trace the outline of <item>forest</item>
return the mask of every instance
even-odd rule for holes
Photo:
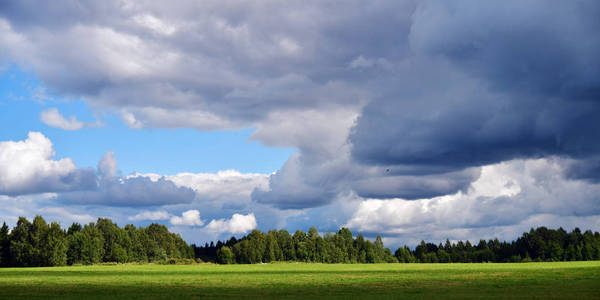
[[[96,223],[92,223],[82,226],[75,222],[66,230],[62,229],[58,223],[54,222],[49,224],[40,216],[36,216],[31,223],[24,217],[19,218],[15,226],[9,233],[8,226],[4,223],[0,230],[0,265],[7,267],[22,267],[55,266],[81,264],[94,264],[106,262],[138,262],[143,263],[159,261],[165,261],[169,259],[189,259],[194,258],[194,250],[179,235],[169,232],[166,226],[157,224],[137,228],[133,225],[127,225],[123,228],[119,227],[109,219],[99,218]]]
[[[542,227],[530,230],[514,241],[480,240],[475,246],[469,241],[451,242],[447,240],[443,244],[427,243],[423,241],[413,249],[403,246],[394,251],[384,247],[381,237],[377,236],[374,243],[357,234],[356,239],[348,228],[342,228],[336,233],[325,233],[323,237],[319,235],[316,227],[311,227],[307,234],[299,230],[292,235],[285,230],[272,230],[267,233],[256,230],[238,240],[233,237],[227,241],[208,244],[195,248],[196,257],[224,264],[237,263],[254,263],[280,261],[294,261],[328,263],[451,263],[496,262],[567,261],[600,260],[600,233],[588,230],[583,233],[577,227],[569,233],[561,228],[555,230]]]
[[[137,227],[130,224],[121,228],[105,217],[85,225],[74,223],[65,231],[56,221],[49,224],[40,216],[36,216],[32,222],[21,216],[12,230],[4,223],[0,230],[0,267],[27,267],[109,263],[144,263],[153,262],[172,263],[200,261],[214,262],[222,264],[247,264],[277,262],[360,263],[450,263],[495,262],[565,261],[600,260],[600,233],[588,230],[582,233],[577,227],[570,233],[561,228],[555,230],[542,227],[531,230],[512,242],[493,240],[480,240],[475,246],[469,241],[449,242],[436,244],[423,241],[413,249],[403,246],[394,251],[384,247],[382,238],[378,235],[373,243],[361,234],[355,236],[348,228],[342,228],[338,232],[321,234],[313,226],[306,232],[298,230],[291,234],[285,230],[272,230],[266,233],[256,229],[240,239],[233,237],[228,240],[208,243],[203,246],[189,245],[177,234],[169,232],[166,226],[159,224],[152,224],[146,227]]]

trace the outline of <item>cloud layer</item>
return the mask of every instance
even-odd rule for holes
[[[568,162],[557,157],[549,159],[517,160],[509,161],[483,167],[481,176],[464,192],[433,198],[410,201],[399,199],[386,200],[364,199],[346,225],[360,231],[374,233],[383,233],[388,237],[396,237],[414,245],[425,237],[435,240],[442,240],[450,236],[474,239],[494,236],[501,231],[505,239],[510,239],[533,226],[554,226],[573,227],[571,221],[580,218],[587,228],[597,226],[597,218],[600,214],[600,204],[599,199],[600,185],[578,180],[565,179],[565,166]],[[476,236],[486,229],[485,236]],[[544,220],[550,223],[545,224],[539,220]]]
[[[166,211],[183,225],[187,211],[192,225],[202,221],[190,212],[203,205],[202,216],[213,220],[205,227],[250,228],[259,208],[290,219],[331,214],[334,223],[368,231],[398,232],[416,230],[411,224],[435,224],[424,228],[457,235],[456,230],[513,226],[550,218],[587,220],[597,212],[596,184],[599,180],[600,152],[600,67],[599,4],[592,1],[572,1],[553,4],[536,0],[484,2],[394,1],[373,2],[347,1],[342,7],[323,2],[296,4],[287,2],[237,3],[219,1],[160,3],[87,2],[73,7],[68,1],[33,5],[26,1],[0,4],[0,59],[31,68],[41,80],[60,95],[82,99],[93,109],[113,111],[131,128],[192,128],[200,130],[255,128],[251,139],[272,147],[292,147],[297,150],[275,174],[245,174],[229,171],[212,174],[138,174],[121,178],[111,154],[104,158],[96,170],[78,169],[70,159],[53,160],[52,144],[38,133],[24,141],[0,143],[0,193],[10,195],[58,191],[58,200],[68,204],[132,207],[154,206],[151,211]],[[74,130],[83,126],[76,118],[66,119],[58,111],[48,110],[41,115],[48,125]],[[261,224],[285,224],[265,214]],[[579,208],[566,209],[574,194]]]
[[[594,54],[600,50],[600,40],[595,33],[598,29],[595,14],[599,9],[597,4],[589,2],[572,2],[550,8],[535,0],[526,4],[514,2],[477,5],[475,11],[470,9],[473,3],[464,1],[453,3],[427,3],[419,6],[414,15],[408,42],[415,55],[410,64],[400,65],[398,75],[413,73],[412,80],[395,76],[398,86],[369,104],[363,112],[351,137],[354,147],[353,156],[363,162],[390,165],[410,166],[414,168],[453,169],[484,165],[517,158],[563,155],[579,159],[588,159],[596,156],[600,148],[598,132],[590,129],[600,125],[595,117],[599,110],[598,95],[600,58]],[[417,82],[435,82],[435,88],[430,88]]]
[[[57,198],[61,202],[71,204],[88,204],[118,206],[151,206],[191,202],[195,196],[194,192],[188,188],[176,186],[173,182],[162,178],[155,181],[145,177],[133,178],[126,178],[116,177],[117,167],[117,161],[113,156],[113,152],[107,152],[98,164],[98,173],[91,168],[83,169],[78,169],[70,158],[51,160],[55,154],[50,140],[38,132],[30,132],[27,139],[23,141],[6,141],[0,142],[0,194],[9,195],[17,195],[47,193],[60,193]]]

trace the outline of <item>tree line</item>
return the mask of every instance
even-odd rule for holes
[[[343,228],[336,233],[325,233],[322,238],[315,227],[311,227],[307,233],[298,230],[292,235],[286,230],[272,230],[267,233],[255,229],[249,234],[239,240],[233,238],[226,242],[218,242],[214,245],[196,249],[196,253],[205,260],[214,260],[218,263],[224,264],[239,263],[245,264],[252,263],[267,263],[277,261],[292,261],[330,263],[369,263],[398,262],[389,248],[385,248],[381,237],[377,236],[374,242],[366,239],[360,234],[355,238],[349,229]]]
[[[153,224],[146,227],[136,227],[130,224],[121,229],[109,219],[101,218],[83,226],[75,222],[66,230],[62,229],[58,223],[54,222],[49,224],[40,216],[36,216],[31,223],[24,217],[19,218],[16,225],[10,232],[5,222],[0,229],[0,266],[9,267],[24,267],[55,266],[79,264],[93,264],[105,262],[142,262],[164,261],[168,259],[175,259],[194,258],[194,249],[185,242],[178,234],[170,233],[165,225]]]
[[[528,262],[577,261],[600,260],[600,233],[589,230],[582,233],[579,227],[568,233],[562,228],[554,230],[543,227],[538,227],[522,234],[522,236],[512,242],[500,241],[496,238],[492,240],[480,240],[477,245],[472,245],[469,241],[452,243],[447,239],[444,244],[427,243],[423,241],[412,251],[405,246],[396,250],[395,255],[399,262],[445,263],[458,262],[466,263],[475,262]]]
[[[203,246],[189,245],[177,234],[169,232],[166,226],[159,224],[152,224],[146,227],[139,227],[129,224],[122,228],[113,223],[110,219],[102,218],[85,225],[74,223],[64,231],[57,222],[48,223],[40,216],[36,216],[32,222],[21,216],[12,230],[4,223],[0,230],[0,267],[15,267],[55,266],[109,262],[125,263],[130,262],[159,262],[176,259],[198,259],[224,264],[245,264],[287,261],[330,263],[440,263],[557,261],[600,260],[600,234],[589,230],[582,232],[578,227],[569,233],[561,228],[555,230],[544,227],[533,229],[511,242],[492,240],[481,240],[475,246],[469,241],[449,242],[436,244],[423,241],[413,249],[403,246],[393,252],[384,246],[380,235],[372,242],[359,233],[355,238],[349,229],[343,228],[335,233],[319,234],[316,228],[312,227],[306,232],[298,230],[291,234],[286,230],[271,230],[266,233],[256,229],[240,239],[233,237],[228,240],[208,243]]]
[[[531,230],[512,242],[501,241],[497,239],[481,240],[475,246],[469,241],[451,242],[447,240],[443,244],[427,243],[423,241],[413,249],[406,246],[400,247],[392,254],[391,250],[384,247],[381,237],[377,236],[373,243],[360,234],[355,239],[349,229],[343,228],[336,233],[327,233],[322,236],[318,234],[317,229],[313,227],[306,233],[299,230],[292,235],[286,230],[272,230],[267,233],[256,230],[238,240],[234,237],[227,241],[207,244],[201,247],[195,247],[195,255],[205,260],[224,264],[239,263],[266,263],[276,261],[292,261],[330,263],[443,263],[502,262],[560,261],[600,260],[600,233],[588,230],[582,233],[579,227],[568,233],[561,228],[555,230],[542,227]]]

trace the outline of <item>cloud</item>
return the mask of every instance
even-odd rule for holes
[[[51,108],[40,113],[40,118],[42,122],[49,126],[50,126],[66,130],[78,130],[83,128],[85,124],[82,122],[77,120],[73,114],[68,120],[62,116],[56,108]]]
[[[61,95],[78,97],[95,109],[114,111],[131,127],[192,128],[200,130],[255,128],[251,139],[273,147],[292,147],[298,151],[273,175],[262,174],[246,179],[234,176],[177,174],[161,179],[128,178],[101,183],[90,203],[116,203],[103,197],[120,197],[119,203],[186,205],[202,200],[211,209],[247,210],[251,206],[293,210],[329,209],[350,195],[369,198],[370,203],[391,203],[416,199],[414,206],[425,202],[419,199],[468,194],[473,183],[485,176],[487,166],[518,160],[561,157],[561,175],[591,191],[598,180],[599,102],[600,38],[597,34],[600,5],[593,2],[573,1],[550,6],[541,1],[484,3],[421,1],[347,2],[342,9],[320,2],[301,4],[275,2],[258,5],[248,2],[226,5],[217,1],[123,5],[115,0],[72,5],[66,2],[34,5],[19,1],[5,5],[0,12],[0,46],[2,59],[31,67],[44,83]],[[180,194],[172,185],[194,189],[196,199],[178,196],[174,202],[161,202],[146,194],[131,194],[127,189],[136,185],[141,191],[156,183],[167,191]],[[475,197],[469,203],[492,210],[503,207],[500,198]],[[531,213],[553,214],[550,209],[529,209],[536,200],[522,200]],[[590,207],[593,198],[585,197],[581,206]],[[125,198],[135,195],[145,200],[136,202]],[[513,212],[512,217],[522,220],[527,216]],[[489,216],[490,225],[503,222]],[[226,193],[239,184],[241,189]]]
[[[350,62],[349,67],[354,69],[357,68],[374,68],[372,67],[390,68],[394,66],[384,58],[372,59],[374,58],[365,58],[364,56],[360,55]]]
[[[166,23],[152,15],[148,14],[142,14],[134,16],[133,20],[138,24],[143,27],[145,27],[159,34],[164,35],[172,35],[176,30],[176,28]]]
[[[516,158],[532,158],[562,155],[578,159],[588,159],[600,150],[597,131],[587,129],[599,126],[595,115],[600,109],[597,100],[599,82],[597,69],[589,66],[600,65],[600,61],[594,53],[600,50],[600,39],[590,38],[597,29],[594,13],[598,11],[598,4],[569,3],[558,7],[548,7],[534,1],[524,5],[514,2],[478,6],[475,14],[469,2],[447,3],[426,2],[415,11],[409,36],[410,46],[416,55],[411,63],[400,67],[391,81],[399,82],[397,87],[368,104],[359,119],[351,137],[353,145],[353,157],[366,164],[411,166],[415,169],[422,168],[458,169],[495,163]],[[435,88],[426,88],[426,82],[435,82]],[[412,74],[412,78],[402,77],[406,74]],[[540,55],[539,49],[547,49]],[[520,13],[514,14],[516,8]]]
[[[63,203],[68,204],[100,205],[130,207],[155,206],[174,204],[191,203],[195,197],[195,193],[191,189],[175,185],[172,181],[162,177],[153,180],[147,177],[118,177],[118,163],[113,151],[107,151],[98,164],[97,183],[93,188],[89,188],[85,190],[67,192],[58,195],[57,200]]]
[[[98,175],[92,168],[84,169],[77,168],[71,159],[65,158],[58,160],[51,159],[55,154],[51,141],[42,134],[37,132],[30,132],[27,139],[23,141],[6,141],[0,142],[0,194],[9,195],[35,194],[49,192],[59,192],[57,199],[63,203],[76,204],[93,204],[117,206],[152,206],[168,204],[189,203],[194,199],[195,193],[189,188],[176,186],[173,182],[166,179],[159,179],[155,181],[145,177],[133,178],[123,178],[115,177],[117,170],[117,161],[114,157],[112,152],[107,152],[98,164]]]
[[[51,141],[39,132],[28,132],[28,138],[22,141],[0,141],[0,194],[11,195],[66,191],[90,188],[95,185],[95,175],[91,169],[77,169],[72,160],[68,158],[57,160],[51,160],[55,154]]]
[[[359,196],[367,198],[376,198],[383,199],[397,197],[400,195],[406,199],[414,199],[432,197],[443,195],[452,194],[457,191],[466,189],[472,181],[476,180],[480,175],[480,168],[470,168],[464,170],[440,174],[436,174],[419,176],[393,175],[393,169],[380,170],[379,175],[372,174],[364,179],[357,179],[353,184],[353,189]]]
[[[144,211],[139,213],[134,216],[130,217],[128,217],[128,220],[134,221],[149,220],[155,221],[160,220],[167,220],[171,218],[171,216],[168,212],[163,210],[158,210],[160,211]]]
[[[114,155],[114,151],[108,151],[104,155],[99,162],[97,167],[98,173],[101,178],[105,180],[109,180],[115,177],[117,170],[118,166],[118,162]]]
[[[432,198],[409,201],[402,199],[388,199],[384,200],[364,199],[346,225],[351,228],[365,233],[382,233],[389,237],[396,237],[412,243],[416,239],[429,238],[437,240],[466,238],[480,238],[476,236],[485,230],[485,237],[493,237],[494,233],[506,230],[502,237],[512,239],[528,226],[554,225],[570,227],[564,220],[585,219],[600,215],[600,207],[597,196],[600,191],[600,185],[565,177],[564,159],[555,157],[546,159],[513,160],[483,167],[481,176],[464,192]],[[563,220],[547,224],[532,222],[541,219]]]
[[[74,207],[63,207],[59,206],[55,203],[56,193],[43,193],[41,194],[32,194],[16,196],[6,196],[0,195],[0,223],[4,221],[11,227],[15,225],[20,215],[31,219],[37,215],[41,215],[49,222],[54,221],[59,222],[65,229],[74,222],[85,224],[94,221],[100,215],[105,215],[97,211],[86,208]]]
[[[183,187],[178,187],[172,182],[162,178],[156,181],[143,177],[135,178],[114,178],[106,180],[100,180],[97,187],[93,189],[61,193],[56,200],[66,204],[97,205],[132,207],[157,206],[173,204],[191,203],[195,196],[195,194],[191,189]]]
[[[276,207],[287,209],[295,209],[309,207],[320,206],[332,201],[335,197],[335,191],[333,187],[329,188],[320,188],[308,180],[315,179],[320,179],[318,171],[313,169],[315,176],[311,178],[307,176],[303,173],[308,170],[304,168],[301,159],[298,155],[292,155],[280,170],[269,178],[269,189],[257,188],[252,192],[252,198],[258,202],[272,205]]]
[[[72,115],[69,120],[61,115],[57,108],[51,108],[46,110],[45,110],[40,113],[40,118],[42,122],[49,126],[59,128],[65,130],[70,130],[74,131],[79,130],[85,127],[98,127],[103,125],[98,121],[94,123],[84,122],[77,120],[76,116]]]
[[[232,215],[231,219],[220,219],[216,220],[214,219],[207,225],[204,227],[207,229],[214,232],[224,233],[239,234],[246,233],[255,228],[256,228],[257,224],[256,219],[253,213],[247,215],[237,214]]]
[[[177,216],[175,216],[171,217],[170,222],[171,224],[176,225],[198,226],[202,226],[204,223],[200,218],[200,212],[197,210],[189,210],[184,212],[183,212],[181,217]]]
[[[70,226],[69,222],[76,222],[82,224],[87,224],[91,222],[94,222],[97,218],[89,214],[83,213],[79,214],[70,212],[68,209],[61,207],[44,207],[40,208],[38,213],[49,220],[55,218],[61,224],[65,227]]]
[[[241,173],[235,170],[226,170],[215,173],[180,173],[173,175],[146,174],[138,173],[125,177],[128,178],[140,178],[144,177],[156,182],[162,179],[173,182],[177,187],[188,188],[192,190],[196,193],[196,202],[200,203],[204,206],[209,206],[220,209],[239,209],[244,207],[251,202],[250,195],[255,188],[267,189],[269,185],[269,174],[249,173]]]

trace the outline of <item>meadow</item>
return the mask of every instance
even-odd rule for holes
[[[316,298],[337,299],[600,299],[600,261],[581,262],[531,263],[505,264],[296,264],[224,265],[203,264],[193,265],[119,265],[0,269],[0,299],[157,299],[214,299],[218,298],[293,299],[312,299]]]

